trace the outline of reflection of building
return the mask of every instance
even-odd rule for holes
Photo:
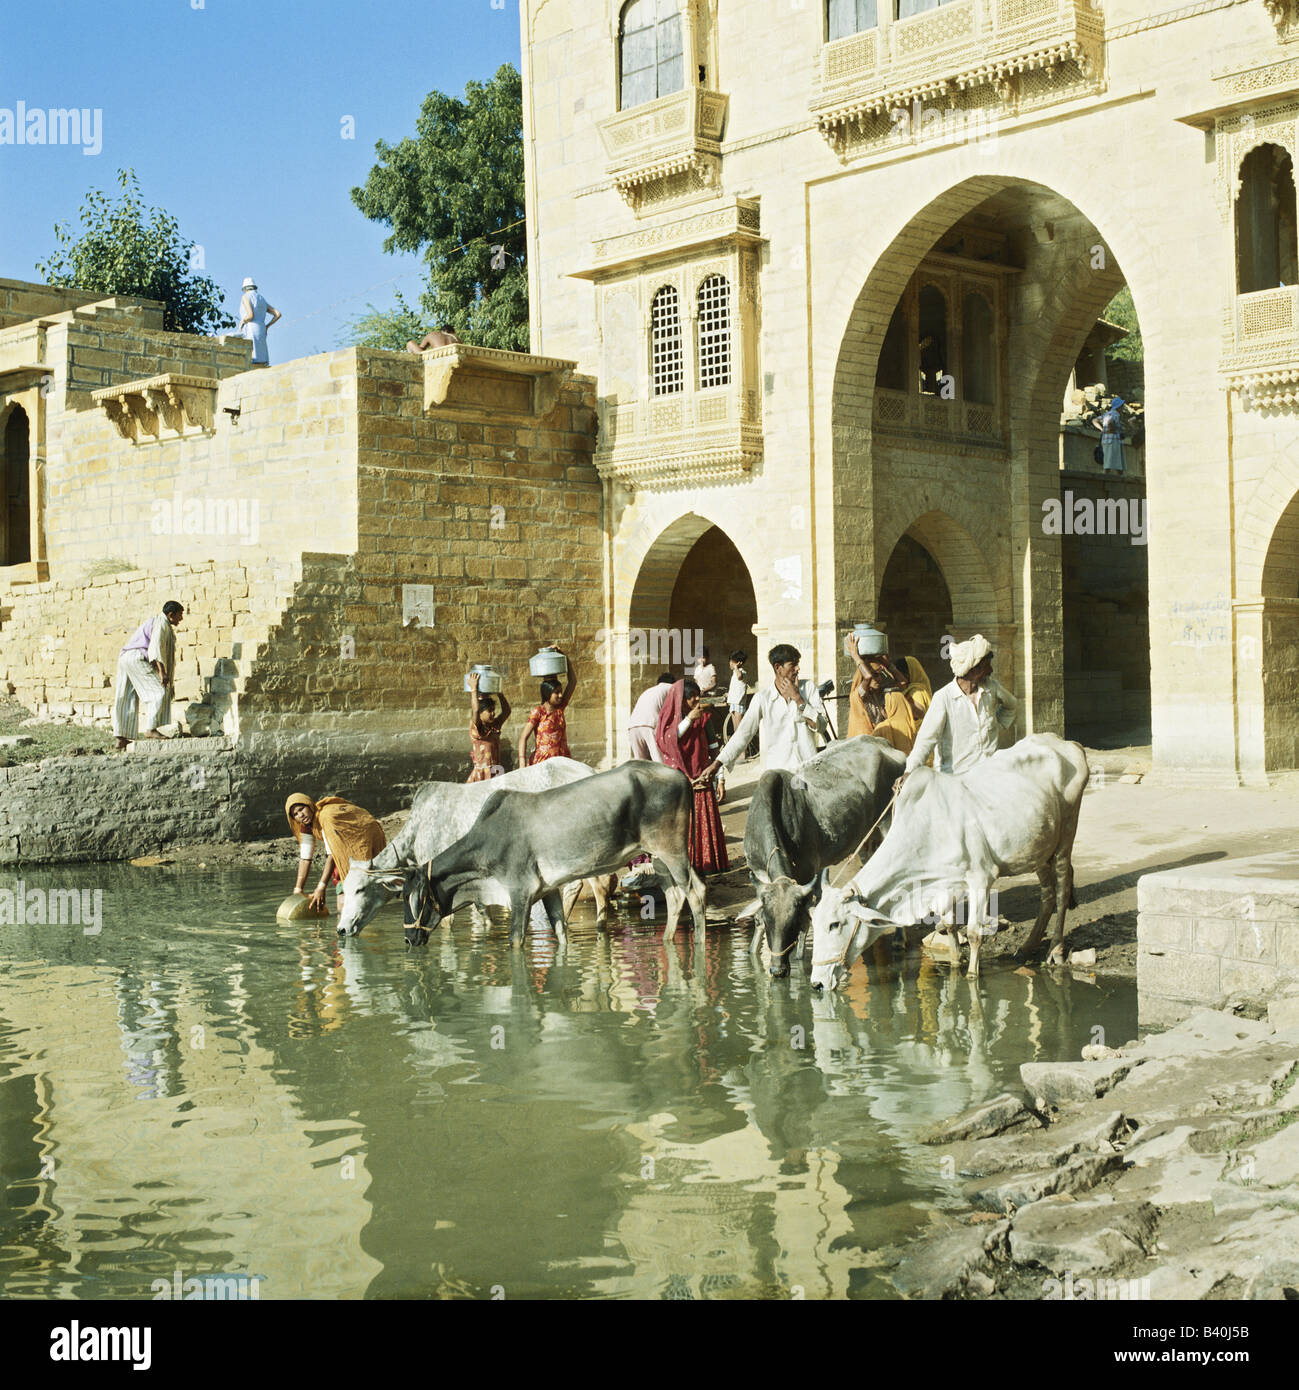
[[[943,633],[986,632],[1033,729],[1145,709],[1142,645],[1149,629],[1149,689],[1157,767],[1223,781],[1299,763],[1299,321],[1292,170],[1299,78],[1264,4],[1161,15],[1142,2],[1097,8],[1080,0],[719,3],[714,0],[526,0],[522,12],[534,350],[574,359],[597,379],[611,592],[606,623],[628,645],[635,629],[703,626],[706,636],[749,621],[754,649],[788,637],[805,649],[818,676],[846,677],[838,636],[852,621],[878,616],[934,671]],[[1060,403],[1073,371],[1093,369],[1099,316],[1125,282],[1132,290],[1147,348],[1149,590],[1138,576],[1108,589],[1041,524],[1043,502],[1060,495]],[[1098,652],[1090,632],[1111,610],[1124,614],[1123,654]],[[612,686],[617,708],[627,709],[644,673],[621,660]],[[1088,669],[1110,682],[1091,692]]]

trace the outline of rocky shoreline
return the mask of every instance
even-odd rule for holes
[[[1299,985],[1269,1003],[1267,1017],[1253,1020],[1230,1011],[1198,1010],[1177,1026],[1117,1049],[1087,1047],[1079,1062],[1025,1063],[1020,1070],[1023,1093],[1007,1092],[924,1134],[941,1172],[961,1187],[959,1203],[934,1214],[934,1229],[902,1245],[875,1252],[876,1272],[907,1299],[1286,1299],[1299,1297]]]

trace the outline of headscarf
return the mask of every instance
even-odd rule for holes
[[[987,640],[980,634],[976,634],[965,642],[953,645],[950,656],[951,669],[956,677],[963,677],[983,660],[992,650]]]
[[[706,729],[707,718],[696,720],[683,736],[678,736],[678,728],[685,715],[684,680],[678,680],[672,687],[659,715],[656,731],[656,740],[665,764],[683,772],[694,780],[709,764]]]
[[[353,859],[368,862],[386,846],[386,837],[379,822],[366,811],[337,796],[327,796],[314,803],[304,793],[294,793],[286,800],[286,814],[296,839],[300,839],[303,832],[290,815],[293,805],[305,804],[313,808],[313,822],[307,833],[324,839],[327,852],[333,857],[340,881],[346,878]]]
[[[932,697],[932,684],[925,669],[918,659],[913,656],[903,657],[910,683],[908,689],[905,693],[913,698],[917,692],[917,688],[924,691],[928,696]]]

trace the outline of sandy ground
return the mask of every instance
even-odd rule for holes
[[[1088,750],[1094,778],[1085,796],[1074,854],[1077,906],[1067,914],[1068,945],[1072,949],[1096,948],[1098,973],[1136,975],[1136,885],[1141,874],[1217,859],[1250,855],[1295,842],[1299,834],[1299,773],[1283,775],[1269,790],[1172,787],[1144,779],[1150,768],[1150,748]],[[744,827],[760,764],[756,761],[739,766],[730,778],[722,814],[732,869],[709,880],[710,905],[733,912],[752,897],[743,859]],[[164,851],[167,861],[207,866],[236,863],[285,868],[288,893],[296,858],[287,830],[283,838],[241,845],[209,844]],[[985,944],[985,958],[1011,954],[1023,941],[1038,909],[1038,884],[1031,874],[999,884],[999,913],[1013,925]],[[404,812],[383,820],[390,838],[405,821]]]

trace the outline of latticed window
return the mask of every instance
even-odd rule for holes
[[[675,287],[665,285],[655,295],[652,303],[651,326],[652,370],[653,394],[659,396],[680,393],[684,388],[684,365],[679,296]]]
[[[877,27],[877,0],[827,0],[827,26],[828,40],[832,41]]]
[[[943,4],[952,3],[954,0],[897,0],[897,18],[901,20],[926,11],[938,8]]]
[[[633,0],[623,8],[620,20],[620,109],[628,109],[681,90],[684,85],[684,69],[680,0]]]
[[[706,278],[700,285],[697,298],[698,320],[698,385],[700,390],[730,385],[731,377],[730,290],[729,282],[724,276],[714,275]]]

